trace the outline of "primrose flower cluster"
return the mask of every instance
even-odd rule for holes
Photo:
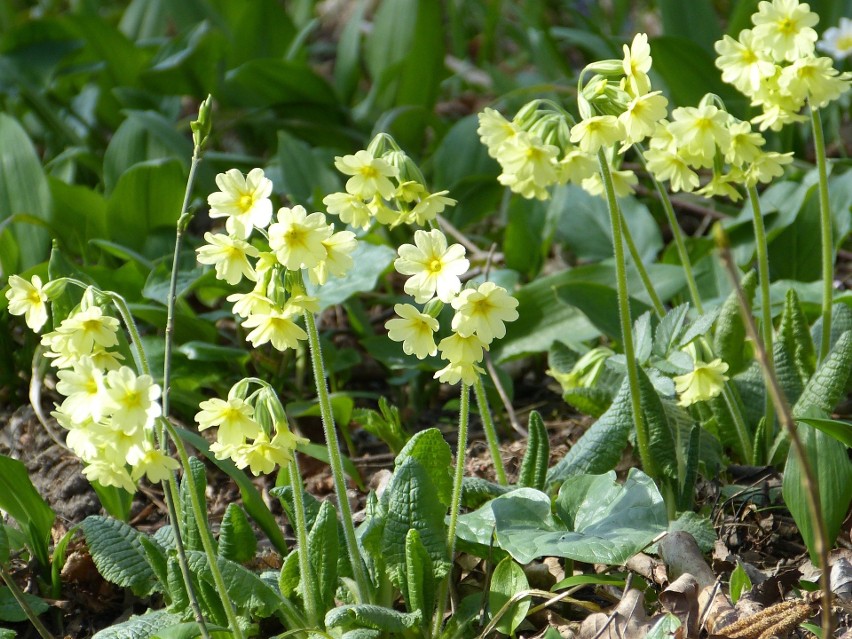
[[[180,465],[156,446],[153,431],[155,420],[161,415],[160,388],[148,374],[139,375],[131,368],[121,363],[124,358],[118,350],[119,320],[105,313],[102,307],[95,303],[96,293],[89,287],[78,306],[54,330],[43,335],[41,341],[46,356],[57,370],[56,390],[65,398],[52,414],[68,432],[66,443],[86,464],[83,471],[87,478],[104,486],[117,486],[134,494],[137,481],[145,475],[152,482],[159,482]],[[9,279],[10,287],[6,294],[11,314],[24,316],[29,327],[38,333],[48,321],[47,302],[61,292],[66,282],[57,280],[42,287],[40,278],[33,276],[30,282],[14,274]]]
[[[415,303],[425,305],[422,311],[412,304],[396,304],[394,308],[397,317],[385,323],[390,339],[402,343],[404,352],[421,359],[441,353],[441,358],[448,361],[447,365],[435,374],[435,378],[445,383],[472,385],[483,371],[479,364],[492,341],[505,336],[505,324],[518,318],[517,307],[518,301],[503,288],[487,280],[476,287],[462,288],[461,278],[469,267],[464,248],[458,244],[449,245],[442,231],[435,229],[429,231],[419,230],[414,233],[414,243],[400,246],[394,265],[398,273],[409,276],[404,285],[405,292],[413,297]],[[451,323],[452,333],[436,344],[435,335],[440,329],[438,317],[445,304],[450,304],[455,311]]]
[[[800,112],[807,102],[813,110],[822,108],[849,90],[851,75],[834,69],[832,58],[816,56],[815,50],[818,36],[813,27],[819,22],[819,16],[810,10],[809,5],[795,0],[762,0],[758,6],[758,11],[751,17],[754,28],[742,30],[736,39],[726,35],[715,46],[718,55],[716,66],[722,70],[722,79],[750,98],[752,105],[762,109],[762,113],[751,120],[762,129],[780,130],[786,124],[807,119]]]
[[[335,167],[345,175],[350,176],[345,185],[345,192],[331,193],[323,199],[329,213],[338,215],[342,221],[355,228],[368,229],[374,221],[392,228],[401,224],[427,225],[448,207],[455,205],[456,201],[446,196],[448,191],[430,193],[426,188],[423,176],[416,164],[386,134],[378,134],[366,149],[353,154],[335,158]]]

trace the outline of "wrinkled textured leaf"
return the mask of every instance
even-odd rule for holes
[[[441,503],[448,507],[450,505],[452,489],[452,452],[441,431],[436,428],[429,428],[414,435],[405,445],[395,461],[395,469],[400,468],[407,459],[412,458],[416,460],[427,473],[437,492],[437,496]]]
[[[216,560],[226,586],[227,593],[233,604],[240,608],[256,614],[262,617],[271,615],[280,603],[280,597],[274,590],[257,576],[239,564],[220,557]],[[190,570],[213,587],[213,579],[205,553],[198,551],[187,551],[187,560]]]
[[[536,411],[531,411],[529,419],[528,430],[529,434],[526,451],[520,467],[517,483],[518,487],[530,487],[539,490],[543,490],[545,486],[550,452],[548,434],[540,414]]]
[[[139,596],[161,590],[162,586],[157,583],[155,574],[148,562],[139,539],[143,534],[126,524],[115,519],[92,515],[86,518],[81,524],[91,556],[99,572],[105,579],[122,587],[129,587]]]
[[[323,501],[312,527],[308,535],[308,555],[313,573],[312,578],[312,585],[315,589],[315,600],[320,609],[328,609],[334,606],[334,597],[338,582],[337,566],[339,550],[338,523],[336,512],[330,501]],[[302,585],[304,589],[307,580],[303,578]]]
[[[159,631],[180,623],[181,617],[163,610],[149,612],[139,616],[134,616],[126,621],[109,627],[96,633],[92,639],[148,639],[153,636]]]
[[[795,289],[790,288],[787,293],[778,331],[779,341],[783,343],[786,351],[791,357],[802,383],[806,382],[815,372],[816,364],[816,355],[807,320]],[[795,401],[788,397],[788,401]]]
[[[244,563],[253,558],[257,549],[257,540],[252,530],[251,525],[245,513],[237,503],[230,503],[225,512],[220,528],[218,554],[222,557],[238,563]]]
[[[733,376],[744,370],[749,360],[744,348],[746,334],[740,311],[736,292],[732,292],[723,304],[717,320],[714,338],[714,353],[728,364],[728,376]],[[757,285],[757,275],[755,271],[751,271],[742,279],[741,286],[747,301],[753,300]]]
[[[407,533],[405,546],[406,560],[405,580],[403,584],[402,591],[408,610],[412,612],[419,611],[425,619],[432,614],[435,603],[436,581],[431,559],[421,541],[417,529],[411,528]]]
[[[805,387],[799,399],[793,407],[793,413],[794,417],[813,416],[812,411],[817,411],[824,415],[829,415],[843,395],[852,365],[852,331],[847,331],[842,334],[827,356],[821,363]]]
[[[358,626],[394,633],[399,633],[415,627],[421,623],[422,617],[419,612],[405,613],[381,606],[364,604],[339,606],[328,611],[325,618],[325,624],[328,628]]]

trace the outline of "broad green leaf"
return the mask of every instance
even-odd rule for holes
[[[328,611],[325,617],[325,625],[329,628],[365,627],[392,633],[402,633],[407,630],[415,628],[421,624],[423,617],[419,612],[405,613],[381,606],[365,604],[339,606]]]
[[[536,411],[532,411],[529,418],[528,429],[529,434],[526,451],[523,458],[519,472],[517,483],[518,487],[530,487],[539,490],[543,490],[545,486],[550,452],[550,448],[548,434],[540,414]]]
[[[518,593],[529,589],[529,584],[523,569],[510,557],[505,557],[497,566],[492,574],[488,596],[488,607],[492,619],[502,613],[495,627],[498,632],[514,636],[515,631],[526,616],[531,604],[530,598],[512,604],[504,613],[503,609],[512,597]]]
[[[852,423],[838,420],[801,417],[795,421],[802,422],[827,434],[846,445],[847,447],[852,448]]]
[[[304,62],[285,60],[253,59],[234,69],[227,72],[222,96],[234,105],[261,108],[277,105],[291,105],[295,104],[314,105],[331,109],[336,106],[336,98],[333,90],[322,77],[315,72]]]
[[[8,217],[18,214],[26,214],[47,222],[51,221],[52,204],[48,184],[38,156],[26,132],[15,119],[4,113],[0,113],[0,225]],[[13,225],[11,230],[20,252],[20,262],[16,267],[12,266],[15,272],[25,270],[45,260],[49,249],[49,235],[42,227],[20,223]]]
[[[315,600],[320,610],[333,608],[335,592],[338,584],[338,577],[337,566],[339,550],[338,521],[336,513],[330,501],[323,501],[320,507],[319,512],[308,535],[308,554],[313,574],[309,577],[303,575],[302,582],[303,588],[307,587],[309,580],[314,579],[311,585],[315,590]]]
[[[81,524],[91,556],[99,572],[106,580],[119,586],[131,588],[136,595],[143,596],[162,589],[162,585],[157,583],[155,574],[148,562],[139,539],[142,534],[126,524],[117,520],[94,515],[86,518]]]
[[[579,574],[568,577],[558,582],[551,587],[551,591],[555,592],[580,585],[608,585],[618,587],[622,587],[626,584],[626,579],[623,575],[613,574]]]
[[[823,521],[826,529],[829,547],[833,546],[852,499],[852,469],[845,444],[826,433],[803,422],[796,428],[805,449],[816,482],[819,495]],[[806,491],[803,481],[803,471],[792,446],[788,455],[783,477],[782,494],[804,540],[813,562],[818,561],[814,545],[815,529]]]
[[[660,321],[656,328],[654,333],[653,352],[660,357],[666,357],[675,346],[683,328],[689,308],[689,304],[682,304],[667,312]]]
[[[714,338],[714,353],[728,364],[728,374],[732,377],[745,369],[750,360],[744,348],[746,332],[740,312],[739,304],[736,292],[732,292],[723,304],[716,323]],[[757,276],[756,271],[751,271],[743,278],[741,285],[745,296],[749,303],[753,299],[757,285]]]
[[[150,161],[134,165],[120,176],[107,202],[107,220],[110,239],[136,250],[144,250],[147,238],[150,232],[159,227],[174,227],[182,206],[186,179],[183,168],[178,160]]]
[[[126,621],[111,626],[95,634],[92,639],[149,639],[154,636],[160,631],[175,625],[181,622],[181,616],[162,610],[148,612],[139,616],[133,616]]]
[[[560,520],[553,516],[551,499],[543,493],[529,488],[518,489],[491,501],[477,511],[459,517],[459,535],[488,546],[493,529],[499,546],[523,564],[543,556],[559,556],[590,563],[620,564],[644,547],[667,526],[666,509],[662,497],[651,479],[639,470],[631,469],[623,486],[616,483],[614,471],[596,476],[582,475],[568,478],[563,484],[555,505]],[[572,526],[561,522],[573,522]]]
[[[793,407],[793,413],[794,417],[812,416],[811,411],[817,411],[824,415],[830,414],[845,392],[847,380],[852,369],[852,331],[846,331],[840,337],[806,385],[799,399]]]
[[[164,31],[170,16],[167,10],[167,0],[132,0],[122,14],[118,27],[123,34],[133,41],[148,39],[160,36]]]
[[[27,621],[28,617],[8,587],[4,586],[0,586],[0,621],[7,622],[22,622]],[[49,605],[43,598],[27,593],[22,593],[26,602],[35,614],[39,616],[48,610]]]
[[[55,516],[54,512],[38,492],[30,480],[27,470],[23,463],[4,455],[0,455],[0,508],[13,518],[24,532],[31,552],[42,567],[49,566],[48,548],[51,538],[51,532]]]
[[[271,615],[280,605],[280,597],[274,590],[256,575],[237,563],[219,557],[216,562],[222,575],[228,596],[237,607],[262,617]],[[212,587],[214,582],[205,553],[198,551],[187,551],[187,559],[190,570]]]
[[[344,277],[339,277],[330,276],[327,282],[320,287],[305,283],[308,294],[318,296],[320,308],[324,309],[342,303],[356,293],[374,290],[378,278],[391,263],[396,256],[396,252],[387,246],[371,244],[365,241],[360,241],[352,255],[355,266],[349,270]]]
[[[477,131],[479,123],[477,115],[470,115],[456,122],[443,138],[433,154],[434,172],[434,186],[438,189],[450,189],[450,196],[458,200],[458,207],[468,206],[468,198],[462,196],[457,187],[467,178],[484,177],[493,185],[500,171],[499,166],[488,154],[487,149],[480,141]],[[502,191],[498,184],[498,191]]]
[[[509,200],[508,213],[508,222],[504,233],[503,250],[507,267],[532,278],[538,273],[549,250],[550,241],[547,228],[547,212],[545,206],[537,200],[528,200],[514,194]]]
[[[582,311],[593,325],[610,338],[620,340],[621,333],[619,318],[619,308],[615,289],[600,284],[584,282],[572,282],[562,285],[556,292],[560,301],[575,307]],[[650,307],[634,298],[629,298],[631,320],[649,311]]]
[[[416,458],[408,457],[396,470],[387,489],[387,512],[382,539],[382,547],[388,575],[392,582],[399,587],[405,578],[405,540],[409,529],[416,528],[433,564],[433,572],[440,577],[445,575],[450,566],[447,555],[445,514],[447,508],[438,497],[437,490],[429,472]]]
[[[573,407],[579,412],[583,414],[598,418],[602,416],[611,405],[613,400],[613,395],[610,390],[598,387],[587,388],[577,387],[564,392],[563,397],[564,401]]]
[[[190,95],[201,100],[209,94],[219,95],[220,66],[226,44],[224,35],[207,21],[201,21],[196,23],[158,49],[149,66],[140,75],[140,81],[149,90],[166,95]]]
[[[238,563],[245,563],[253,558],[257,549],[257,540],[252,530],[251,525],[245,513],[237,503],[230,503],[227,508],[223,517],[219,534],[218,554],[222,557]]]
[[[336,174],[330,169],[328,163],[318,158],[309,145],[281,129],[278,133],[278,150],[277,154],[282,180],[275,185],[294,203],[302,205],[312,210],[322,208],[321,196],[339,190],[340,184]]]
[[[462,494],[461,501],[464,508],[471,509],[477,508],[486,502],[496,497],[511,491],[510,487],[498,484],[479,477],[464,477],[462,484]]]
[[[288,554],[288,545],[285,540],[278,524],[257,489],[245,473],[236,468],[231,460],[219,460],[209,451],[209,445],[205,439],[198,434],[184,429],[177,429],[178,434],[186,441],[203,454],[213,464],[221,471],[228,475],[239,487],[243,506],[248,513],[273,544],[278,552]]]
[[[405,579],[401,589],[409,612],[420,612],[424,618],[428,618],[433,612],[437,587],[431,559],[421,541],[417,529],[411,528],[406,535],[405,546]]]
[[[645,639],[669,639],[678,636],[677,630],[683,625],[681,621],[675,614],[667,613],[655,623],[645,636]]]
[[[659,8],[665,33],[686,38],[702,46],[711,56],[715,57],[714,46],[715,41],[721,39],[721,28],[718,17],[711,0],[694,0],[685,4],[675,0],[661,0]]]
[[[71,185],[51,177],[48,178],[51,196],[55,206],[53,213],[53,222],[59,242],[74,255],[85,255],[87,250],[87,242],[92,238],[104,237],[106,233],[106,201],[100,193],[83,186]]]
[[[659,395],[643,369],[638,367],[639,394],[646,427],[649,437],[650,454],[657,466],[657,470],[664,476],[671,478],[678,477],[677,465],[678,453],[676,449],[676,438],[675,425],[670,422],[662,401]]]
[[[286,11],[284,5],[273,0],[256,0],[250,3],[232,2],[219,2],[215,4],[227,26],[227,32],[230,37],[230,52],[227,68],[232,68],[253,59],[280,59],[285,56],[296,33],[296,28]],[[260,32],[264,37],[257,37]]]
[[[285,559],[279,574],[278,583],[279,590],[283,597],[291,598],[296,593],[302,578],[299,567],[298,552],[294,549]]]
[[[160,303],[167,307],[171,281],[172,260],[168,258],[158,262],[154,268],[149,273],[141,292],[142,297]],[[204,268],[195,259],[195,254],[191,253],[191,262],[184,258],[178,266],[176,285],[176,297],[181,298],[198,283],[205,274]]]
[[[842,302],[838,300],[839,295],[835,295],[835,302],[832,307],[831,333],[829,339],[830,347],[833,349],[845,331],[852,331],[852,299],[846,300]],[[822,336],[822,317],[820,316],[813,326],[811,332],[814,344],[820,344]],[[819,308],[821,308],[822,293],[819,294]]]
[[[775,279],[789,279],[810,282],[821,278],[820,218],[819,201],[816,185],[809,190],[804,203],[792,223],[785,227],[774,239],[770,240],[768,248],[770,268]]]
[[[162,584],[168,586],[168,558],[166,549],[157,541],[152,537],[141,535],[138,539],[145,554],[147,562],[151,567],[158,581]]]
[[[334,65],[334,78],[336,91],[343,103],[349,103],[357,88],[358,82],[361,76],[361,33],[365,11],[367,6],[366,0],[358,0],[356,7],[350,16],[342,30],[338,39]]]
[[[633,421],[628,383],[625,377],[620,389],[607,410],[580,438],[569,450],[563,458],[547,471],[547,484],[552,485],[560,482],[571,476],[586,473],[597,474],[609,471],[617,464],[627,443],[628,437],[633,427]]]
[[[150,639],[195,639],[202,636],[197,622],[184,622],[167,628],[159,631]],[[210,635],[211,639],[232,639],[233,633],[223,626],[212,625],[208,623],[206,627]]]
[[[730,595],[732,603],[736,604],[742,593],[751,590],[752,583],[741,562],[737,560],[737,565],[731,574],[729,588]]]
[[[436,428],[429,428],[414,435],[405,445],[395,461],[395,469],[399,469],[407,459],[412,458],[418,462],[426,472],[435,488],[439,501],[446,507],[450,506],[452,487],[452,453],[442,433]]]

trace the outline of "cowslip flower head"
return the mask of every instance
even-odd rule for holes
[[[291,319],[293,315],[292,311],[286,309],[282,310],[273,308],[267,313],[252,314],[241,324],[247,328],[254,328],[245,338],[256,348],[270,341],[274,348],[280,351],[298,347],[298,340],[307,340],[307,333]]]
[[[464,289],[458,296],[452,300],[452,305],[456,312],[452,321],[452,329],[464,337],[474,334],[485,344],[489,344],[496,338],[501,338],[506,334],[505,322],[513,321],[519,317],[516,308],[519,302],[503,288],[491,282],[484,282],[477,288]]]
[[[741,121],[729,124],[730,139],[730,143],[727,149],[725,149],[725,162],[735,166],[741,166],[744,164],[753,162],[762,153],[761,148],[765,143],[765,139],[760,133],[752,131],[750,123]]]
[[[124,467],[103,461],[96,461],[87,465],[83,468],[82,472],[90,482],[96,482],[103,486],[114,486],[123,489],[129,493],[134,494],[136,491],[136,485],[133,481],[129,473]]]
[[[434,374],[434,378],[443,383],[454,385],[461,382],[468,386],[473,385],[476,381],[478,377],[484,373],[484,369],[474,363],[466,362],[454,363],[452,362]]]
[[[554,145],[545,144],[537,136],[521,131],[501,145],[497,158],[503,170],[498,179],[500,183],[527,198],[547,199],[548,194],[546,189],[558,181],[558,164],[556,159],[560,149]]]
[[[706,401],[717,396],[722,392],[724,384],[729,378],[723,374],[728,371],[728,365],[720,359],[716,359],[709,363],[696,361],[694,371],[673,378],[676,390],[680,397],[677,405],[684,406],[689,406],[700,401]]]
[[[153,426],[154,420],[161,415],[161,406],[158,400],[161,394],[161,390],[150,375],[137,375],[133,370],[123,365],[120,369],[108,372],[106,378],[106,392],[110,401],[108,409],[113,423],[120,424],[123,431],[127,433],[135,433],[137,429],[142,430]]]
[[[650,92],[650,80],[647,74],[652,65],[652,61],[647,34],[640,33],[635,35],[631,45],[623,45],[624,58],[622,64],[626,82],[626,88],[633,98]]]
[[[67,351],[78,356],[88,355],[97,347],[106,349],[118,345],[117,333],[119,326],[119,322],[116,318],[105,315],[99,306],[91,306],[66,318],[56,330],[65,340],[65,347]]]
[[[770,50],[774,58],[779,61],[785,60],[791,61],[813,54],[818,35],[813,28],[819,21],[819,17],[811,11],[807,3],[800,3],[796,0],[762,0],[758,5],[758,12],[752,16],[755,37],[762,46]]]
[[[792,162],[792,152],[785,153],[771,152],[766,152],[758,155],[756,159],[743,171],[743,182],[747,185],[754,185],[758,183],[770,183],[774,178],[779,177],[784,173],[784,166]]]
[[[836,60],[842,60],[852,55],[852,18],[841,17],[838,26],[826,29],[821,38],[816,44],[816,48],[832,57]]]
[[[441,353],[441,358],[447,360],[451,363],[455,364],[466,363],[470,364],[481,362],[484,355],[484,350],[488,350],[488,346],[474,333],[467,336],[462,336],[455,331],[441,341],[438,347]]]
[[[670,149],[660,149],[650,148],[645,155],[647,169],[660,181],[669,181],[672,191],[692,191],[699,186],[699,177],[690,167],[687,161],[676,152]]]
[[[366,230],[369,228],[372,220],[372,212],[365,202],[360,197],[347,193],[340,192],[327,195],[323,200],[328,212],[332,214],[338,215],[341,221],[354,227]]]
[[[769,58],[766,51],[756,39],[753,30],[746,29],[741,31],[737,40],[728,35],[723,36],[722,40],[716,42],[714,46],[716,51],[719,55],[714,63],[722,72],[722,81],[733,85],[745,94],[750,96],[759,90],[763,80],[773,76],[775,72],[775,64]]]
[[[265,228],[271,220],[273,208],[269,198],[273,187],[271,180],[265,177],[262,169],[254,168],[245,176],[235,168],[216,176],[216,184],[221,190],[208,196],[208,203],[211,208],[209,214],[211,218],[227,217],[226,228],[229,234],[243,240],[247,239],[254,228]]]
[[[6,297],[9,301],[8,310],[13,315],[23,315],[27,326],[35,332],[39,332],[48,320],[48,313],[46,303],[48,299],[39,276],[34,275],[29,282],[17,275],[11,275],[8,280],[9,288],[6,292]]]
[[[326,283],[329,275],[340,277],[344,276],[353,266],[352,254],[358,246],[355,234],[350,231],[340,231],[323,240],[322,244],[326,250],[326,257],[308,272],[312,283],[322,285]]]
[[[437,215],[443,212],[447,206],[454,206],[457,202],[456,200],[445,196],[449,192],[445,190],[426,195],[418,202],[410,212],[410,216],[417,225],[424,226],[437,217]]]
[[[814,108],[823,108],[830,102],[835,100],[849,90],[852,76],[848,73],[841,73],[832,66],[832,59],[825,57],[807,56],[796,60],[791,65],[784,67],[778,79],[778,84],[781,90],[793,100],[803,102],[807,99]]]
[[[403,244],[398,250],[399,258],[394,261],[394,268],[401,274],[411,276],[404,285],[405,292],[413,296],[417,303],[425,303],[436,296],[443,302],[448,303],[461,288],[459,276],[466,272],[470,263],[465,257],[465,248],[458,244],[447,245],[446,237],[437,228],[430,231],[416,230],[414,237],[415,244]]]
[[[247,443],[234,448],[230,455],[239,469],[248,467],[255,476],[272,473],[277,466],[283,467],[288,465],[292,459],[293,453],[299,443],[307,443],[306,439],[297,436],[287,429],[279,428],[271,440],[265,432],[261,433],[252,443]]]
[[[711,168],[717,145],[721,148],[727,148],[730,138],[727,126],[729,117],[727,113],[710,104],[697,107],[682,107],[672,110],[672,121],[668,124],[668,128],[683,156],[685,151],[689,156],[690,163],[696,166]]]
[[[624,128],[622,124],[614,115],[599,115],[590,117],[580,121],[571,128],[570,141],[578,145],[581,150],[587,153],[596,154],[600,148],[611,145],[624,138]]]
[[[521,129],[511,122],[507,120],[500,113],[493,109],[489,108],[485,108],[482,112],[478,114],[479,126],[477,131],[483,144],[487,147],[488,153],[492,158],[498,158],[502,145],[519,133]]]
[[[390,178],[398,178],[399,170],[383,159],[374,157],[368,150],[359,150],[356,154],[335,157],[335,167],[343,174],[352,176],[346,183],[345,188],[347,192],[364,200],[369,200],[377,194],[383,198],[389,199],[394,195],[395,187]]]
[[[253,415],[254,410],[252,406],[239,397],[230,397],[226,400],[215,398],[203,401],[199,405],[200,410],[194,417],[200,431],[212,427],[219,427],[217,436],[218,440],[225,445],[234,446],[244,443],[247,438],[257,437],[262,431],[260,424],[254,420]]]
[[[146,443],[137,459],[132,462],[131,479],[135,482],[145,476],[151,484],[156,484],[169,478],[172,472],[180,468],[180,463],[175,459],[167,455],[161,450],[153,447]]]
[[[296,270],[315,267],[319,262],[327,257],[327,251],[323,243],[333,232],[333,226],[327,224],[324,214],[317,212],[308,215],[304,207],[298,205],[292,208],[283,207],[278,211],[277,222],[271,225],[268,230],[270,248],[274,253],[279,262],[289,270]]]
[[[413,354],[419,359],[424,359],[428,356],[434,356],[437,352],[437,347],[434,340],[434,333],[439,329],[439,323],[437,319],[425,313],[420,312],[417,308],[409,304],[396,304],[393,309],[399,317],[387,321],[385,326],[388,330],[388,336],[391,340],[403,343],[403,351],[409,355]]]
[[[259,256],[258,249],[242,239],[234,238],[224,234],[214,234],[206,231],[204,238],[208,243],[196,249],[198,262],[209,265],[214,265],[217,279],[223,280],[232,285],[238,284],[244,276],[252,281],[257,279],[255,272],[247,258]]]
[[[631,145],[640,142],[645,138],[653,134],[657,122],[664,119],[667,115],[667,99],[658,90],[634,98],[628,103],[625,111],[618,116],[618,120],[622,124],[626,137],[621,152]]]
[[[84,356],[77,361],[72,368],[58,371],[56,389],[60,393],[66,397],[61,406],[61,410],[74,422],[80,423],[90,419],[98,422],[107,411],[108,397],[106,393],[105,380],[103,372],[94,362],[91,357]]]

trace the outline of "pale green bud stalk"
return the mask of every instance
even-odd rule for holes
[[[623,61],[619,59],[608,59],[591,63],[584,68],[584,72],[588,71],[596,74],[620,77],[624,75]]]
[[[382,132],[377,134],[370,142],[366,150],[371,153],[375,157],[381,157],[385,154],[391,151],[400,151],[400,148],[392,136]]]
[[[247,378],[243,378],[232,386],[228,394],[228,399],[234,399],[236,398],[245,400],[248,394],[251,383],[251,379]]]
[[[395,150],[384,154],[381,158],[399,170],[399,181],[402,183],[412,181],[419,183],[425,187],[426,183],[424,176],[415,162],[403,151],[399,150]]]
[[[206,143],[212,128],[212,117],[211,113],[212,107],[212,96],[208,95],[206,99],[200,104],[198,119],[190,123],[190,127],[193,135],[193,143],[197,149],[202,149]]]
[[[49,300],[53,300],[59,297],[63,293],[68,282],[68,278],[63,277],[48,282],[42,289]]]
[[[536,99],[525,104],[517,113],[512,120],[512,124],[513,124],[524,130],[528,130],[538,119],[538,110],[541,100]]]
[[[427,302],[422,312],[437,319],[443,308],[445,304],[440,300],[435,298]]]

